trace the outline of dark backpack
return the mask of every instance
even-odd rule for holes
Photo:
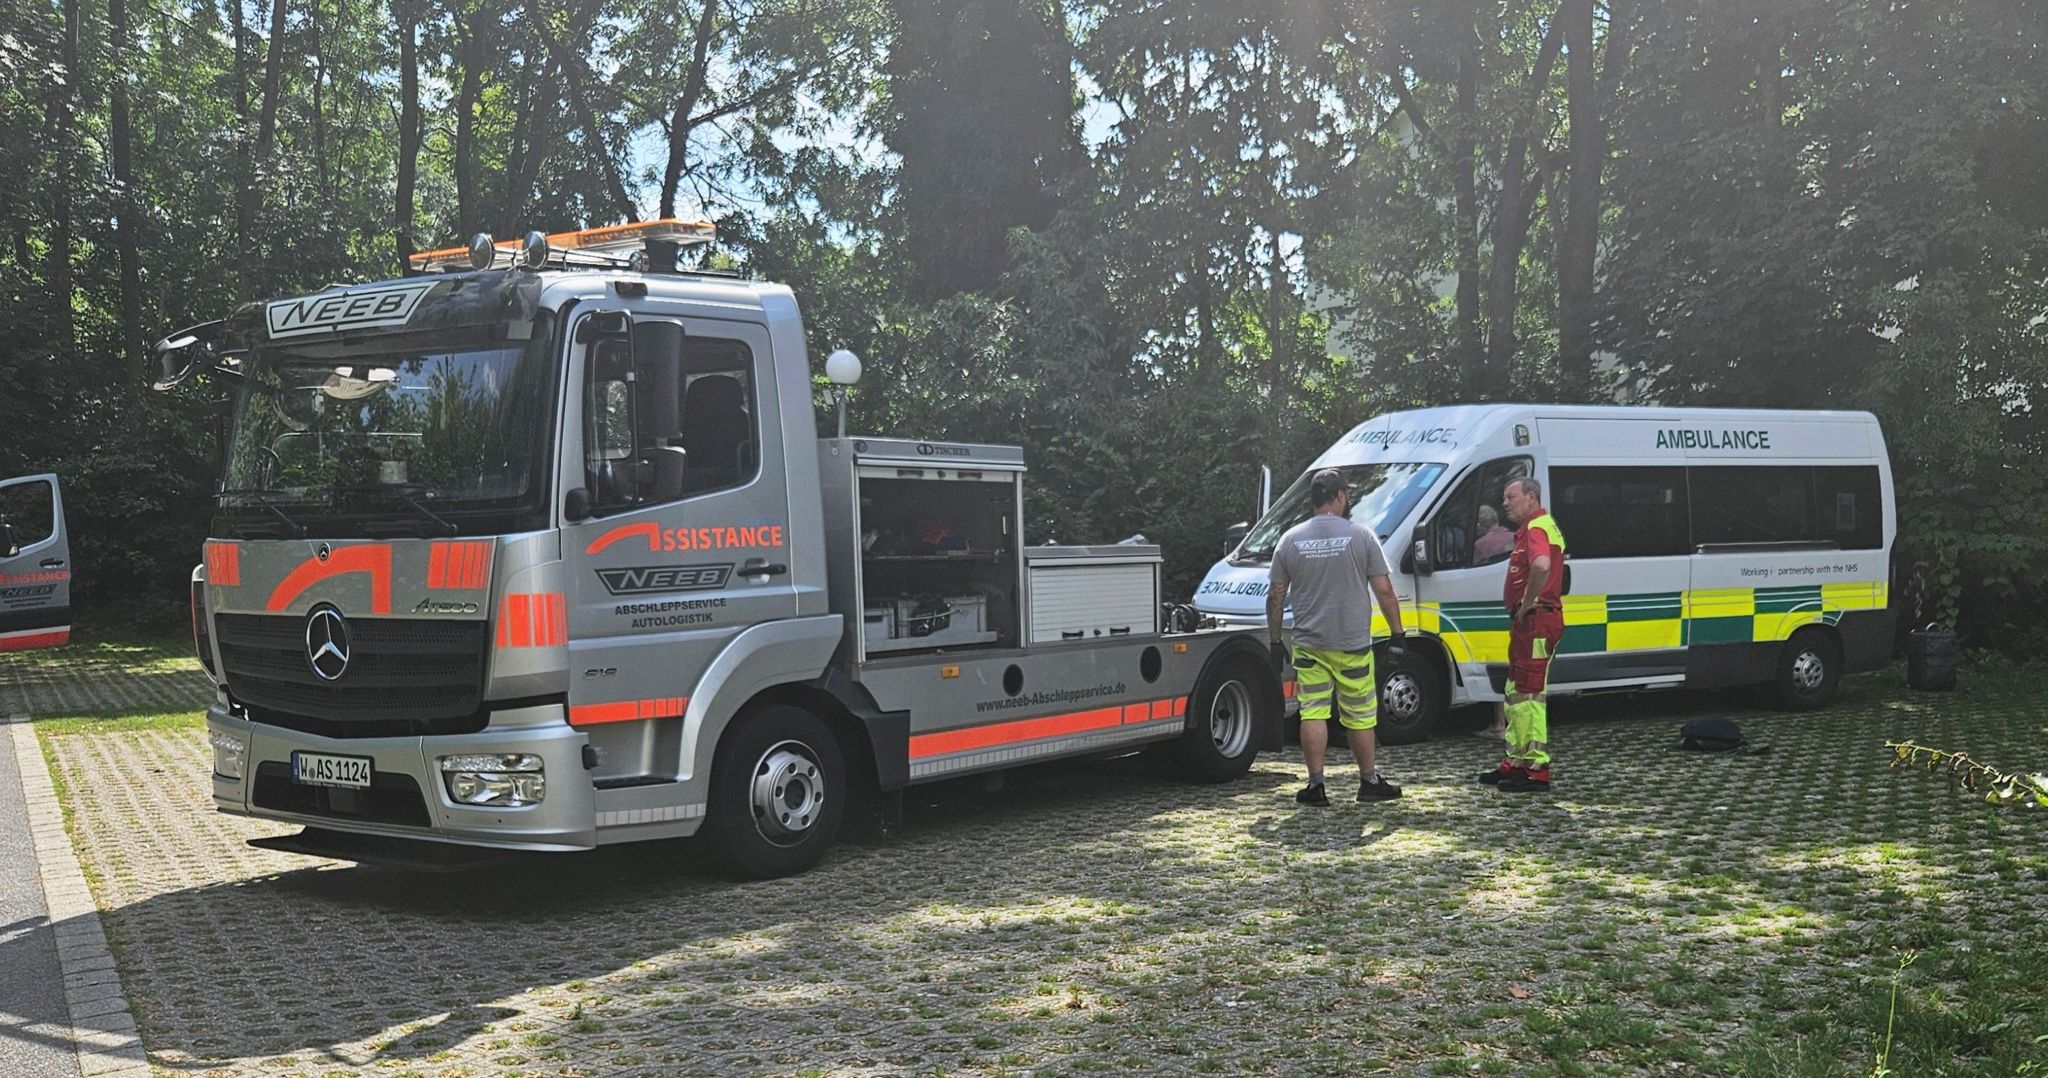
[[[1742,752],[1746,754],[1755,754],[1769,751],[1764,747],[1754,745],[1743,735],[1733,721],[1717,714],[1689,720],[1680,730],[1680,749],[1707,752]]]

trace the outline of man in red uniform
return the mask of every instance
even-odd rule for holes
[[[1509,792],[1547,791],[1550,787],[1550,756],[1547,750],[1547,677],[1549,663],[1563,635],[1562,598],[1566,543],[1560,528],[1543,506],[1541,485],[1535,478],[1517,478],[1507,483],[1503,506],[1517,525],[1503,599],[1511,619],[1509,646],[1510,665],[1506,709],[1507,756],[1494,769],[1481,773],[1478,780]]]

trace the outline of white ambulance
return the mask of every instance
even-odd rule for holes
[[[1500,503],[1508,479],[1532,475],[1564,533],[1571,575],[1564,610],[1567,630],[1551,672],[1553,695],[1622,688],[1771,685],[1783,706],[1808,709],[1826,704],[1842,674],[1876,668],[1891,657],[1894,618],[1888,604],[1889,559],[1896,527],[1890,468],[1879,423],[1868,413],[1500,404],[1414,410],[1375,417],[1348,432],[1306,468],[1196,590],[1197,609],[1230,624],[1263,624],[1269,564],[1280,534],[1309,515],[1308,477],[1326,467],[1343,472],[1351,488],[1352,520],[1376,533],[1387,551],[1411,640],[1406,661],[1381,663],[1381,739],[1395,744],[1428,738],[1452,706],[1502,699],[1509,624],[1501,597],[1513,528]]]

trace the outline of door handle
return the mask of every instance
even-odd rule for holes
[[[44,569],[54,569],[63,567],[66,563],[64,559],[56,558],[46,558],[39,563],[40,567]]]
[[[744,563],[739,567],[738,574],[742,576],[765,576],[782,575],[788,573],[788,565],[784,563],[769,563],[763,558],[753,558]]]

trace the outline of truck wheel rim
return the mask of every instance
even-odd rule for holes
[[[1803,693],[1811,693],[1817,691],[1824,682],[1826,674],[1825,663],[1814,650],[1802,650],[1795,658],[1791,672],[1792,681],[1797,689]]]
[[[1242,753],[1251,736],[1253,714],[1250,691],[1243,682],[1232,680],[1220,687],[1212,703],[1209,719],[1209,729],[1216,752],[1227,758],[1234,757]]]
[[[818,821],[827,791],[818,765],[802,743],[785,740],[769,748],[755,764],[751,786],[751,807],[757,829],[763,837],[778,845],[792,845],[802,840]]]
[[[1420,684],[1412,675],[1405,673],[1396,673],[1385,681],[1382,687],[1382,705],[1392,717],[1402,723],[1412,721],[1420,714],[1422,703],[1422,690]]]

